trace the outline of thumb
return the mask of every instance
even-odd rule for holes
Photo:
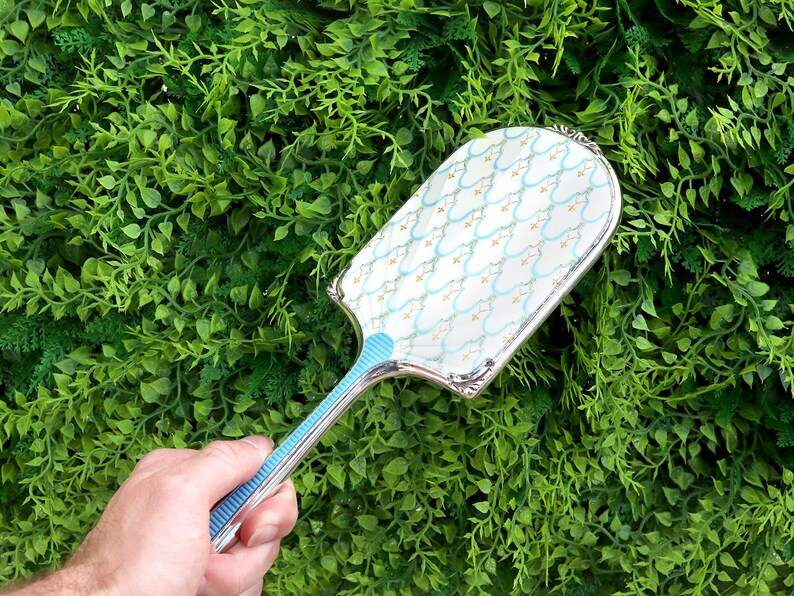
[[[274,444],[268,437],[252,436],[237,441],[217,441],[207,445],[192,458],[181,464],[182,472],[195,479],[201,479],[199,483],[194,482],[197,495],[207,498],[209,508],[239,485],[251,479],[256,473],[273,450]]]

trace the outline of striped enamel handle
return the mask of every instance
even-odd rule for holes
[[[210,513],[210,530],[211,542],[216,552],[224,552],[237,541],[237,533],[248,513],[270,494],[273,490],[291,474],[309,451],[361,393],[373,384],[390,373],[389,359],[393,349],[393,341],[387,334],[379,333],[365,339],[360,355],[351,370],[309,416],[267,459],[253,478],[238,487],[217,504]]]

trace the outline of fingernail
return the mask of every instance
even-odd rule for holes
[[[256,436],[252,436],[241,439],[242,441],[247,443],[251,445],[257,449],[261,451],[270,452],[274,449],[274,444],[273,440],[268,437]]]
[[[255,532],[249,541],[248,546],[257,546],[274,540],[277,536],[278,530],[276,526],[272,525],[266,525]]]

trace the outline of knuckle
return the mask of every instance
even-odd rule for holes
[[[231,456],[229,445],[229,443],[224,441],[213,441],[205,446],[201,451],[201,453],[204,457],[213,458],[217,458],[223,460],[228,460]]]
[[[147,489],[154,499],[159,500],[170,497],[183,491],[185,486],[184,481],[179,477],[179,473],[155,473],[144,481],[147,485]]]
[[[145,465],[149,466],[161,462],[167,453],[167,449],[162,448],[151,451],[143,456],[139,461],[139,465]]]
[[[236,468],[239,464],[239,456],[237,451],[232,443],[227,441],[214,441],[203,448],[200,453],[204,460],[212,465],[223,469]]]

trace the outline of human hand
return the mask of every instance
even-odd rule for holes
[[[197,595],[261,594],[264,575],[278,554],[280,539],[291,531],[297,519],[297,503],[294,488],[289,480],[248,515],[240,530],[240,541],[224,554],[215,553],[210,545],[209,512],[212,506],[237,486],[253,476],[273,449],[273,441],[262,437],[251,437],[236,441],[211,443],[200,451],[185,449],[163,449],[146,454],[110,501],[99,522],[63,569],[42,581],[22,589],[22,594],[76,593]]]

